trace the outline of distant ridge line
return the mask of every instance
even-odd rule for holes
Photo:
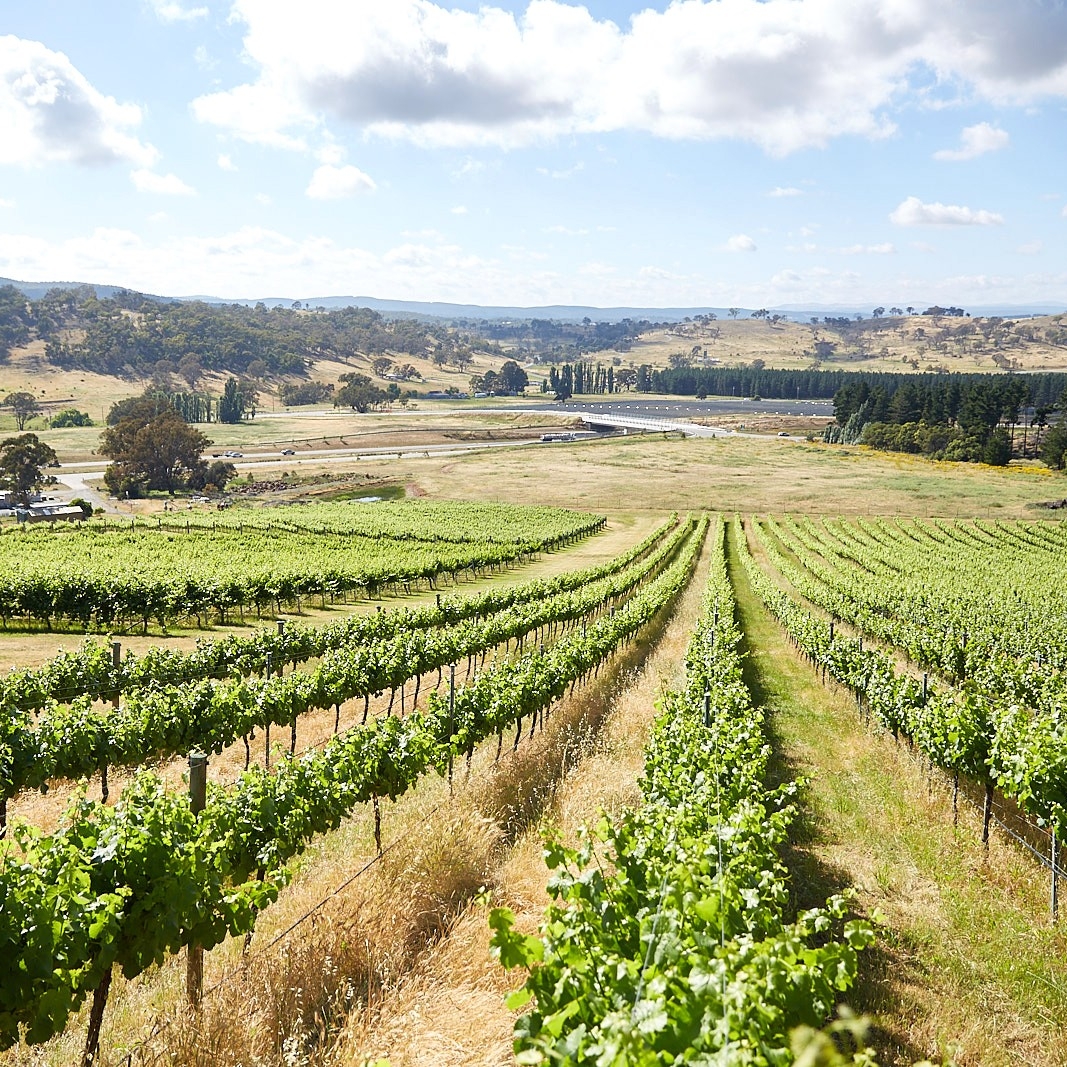
[[[617,322],[627,318],[655,322],[678,322],[712,313],[720,319],[729,318],[729,308],[716,306],[692,307],[600,307],[589,305],[551,305],[529,306],[484,305],[435,301],[405,301],[363,296],[224,298],[208,295],[174,296],[142,293],[151,299],[164,302],[185,301],[252,306],[261,303],[268,307],[301,305],[313,309],[321,307],[330,310],[346,307],[363,307],[385,314],[419,318],[500,320],[541,318],[565,322],[579,322],[586,318],[593,321]],[[872,309],[856,305],[825,305],[812,303],[783,305],[766,309],[793,321],[806,322],[813,318],[862,315],[870,319]],[[0,285],[9,284],[19,289],[30,299],[38,299],[52,288],[71,289],[86,286],[93,288],[99,298],[108,298],[121,291],[141,292],[131,287],[78,282],[28,282],[0,277]],[[984,305],[964,309],[976,317],[998,316],[1016,318],[1067,312],[1066,299],[1064,304]],[[755,308],[739,308],[738,319],[749,318]],[[922,311],[931,304],[914,305]]]

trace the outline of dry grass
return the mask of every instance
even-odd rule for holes
[[[815,366],[815,339],[833,342],[835,349],[818,364],[824,369],[900,372],[1002,372],[993,357],[1014,360],[1020,370],[1060,371],[1067,368],[1067,346],[1047,341],[1046,330],[1063,327],[1063,314],[1008,322],[996,331],[996,341],[983,339],[979,331],[967,337],[956,337],[956,330],[989,326],[988,320],[919,316],[867,318],[862,326],[845,331],[820,324],[721,318],[711,324],[683,323],[643,336],[624,357],[626,364],[664,367],[672,355],[689,355],[695,346],[699,349],[693,365],[742,365],[761,358],[768,367],[794,369]]]
[[[550,719],[546,734],[549,744],[543,755],[532,756],[516,783],[511,774],[484,796],[492,810],[503,800],[506,810],[521,816],[524,831],[497,867],[493,902],[506,904],[516,913],[518,927],[534,932],[547,902],[545,865],[534,811],[510,798],[529,796],[530,786],[538,786],[542,797],[552,797],[545,813],[560,834],[573,839],[578,827],[603,810],[612,811],[635,801],[648,729],[664,686],[680,682],[682,658],[699,608],[703,571],[702,567],[652,652],[639,669],[622,671],[616,688],[595,690],[583,699],[588,705],[577,721]],[[387,1055],[393,1067],[495,1067],[513,1062],[510,1039],[515,1017],[504,1005],[504,996],[516,983],[491,959],[484,901],[470,904],[446,938],[425,955],[369,1019],[352,1020],[329,1063],[330,1067],[355,1067],[371,1057]],[[560,731],[553,743],[550,730]]]
[[[333,1033],[343,1016],[347,1021],[346,1033],[367,1032],[413,967],[453,929],[478,911],[471,904],[483,887],[497,884],[502,859],[555,798],[559,784],[584,755],[594,749],[618,679],[629,674],[645,649],[634,649],[556,709],[538,735],[525,738],[514,756],[508,739],[498,763],[494,739],[479,748],[468,770],[460,760],[456,769],[456,797],[449,801],[447,782],[429,777],[395,805],[383,803],[383,837],[395,843],[375,862],[368,809],[340,830],[317,841],[301,862],[296,881],[261,919],[250,953],[243,957],[239,943],[228,942],[205,957],[205,983],[210,992],[194,1022],[183,1006],[181,957],[133,982],[116,981],[103,1035],[104,1063],[163,1064],[314,1064],[332,1062]],[[14,1050],[2,1059],[5,1064],[66,1063],[76,1058],[84,1032],[84,1017],[62,1037],[39,1049]],[[486,988],[496,990],[503,980],[485,956]],[[293,936],[271,943],[310,912]],[[507,1045],[508,1021],[499,1039]],[[494,992],[491,999],[508,1018]],[[543,904],[543,875],[537,900]],[[352,873],[370,864],[354,881]],[[469,1016],[459,1026],[470,1029]]]
[[[649,435],[587,443],[561,444],[533,453],[527,449],[489,455],[482,453],[440,461],[411,461],[395,464],[398,475],[418,484],[430,495],[448,498],[538,502],[608,512],[619,506],[669,509],[850,515],[1037,517],[1032,505],[1065,496],[1067,485],[1062,476],[1041,467],[992,468],[976,464],[935,463],[915,457],[875,453],[860,447],[843,447],[750,437],[668,440]]]

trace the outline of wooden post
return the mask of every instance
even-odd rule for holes
[[[265,768],[269,770],[270,762],[270,721],[265,722]],[[268,651],[265,656],[265,679],[268,680],[272,677],[272,654]]]
[[[206,789],[208,760],[205,754],[195,751],[189,754],[189,786],[190,810],[195,814],[202,812],[206,804]],[[200,1007],[203,982],[203,946],[191,944],[187,948],[187,972],[186,989],[189,1005],[195,1009]]]
[[[452,739],[454,732],[455,690],[455,663],[450,665],[449,697],[449,743],[448,776],[450,792],[451,797],[453,789],[453,751],[454,747]]]
[[[711,692],[705,689],[703,700],[704,726],[710,728],[711,723],[710,704]]]
[[[1058,916],[1058,843],[1056,825],[1053,823],[1051,839],[1051,865],[1052,869],[1050,906],[1052,923],[1056,923]]]
[[[116,685],[113,692],[112,699],[113,706],[117,708],[120,702],[120,692],[117,680],[118,671],[121,665],[121,643],[117,641],[113,641],[111,645],[112,651],[112,665],[116,678]]]

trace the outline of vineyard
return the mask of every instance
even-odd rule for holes
[[[557,509],[402,503],[359,510],[357,505],[327,505],[259,514],[266,517],[192,523],[189,519],[171,525],[103,520],[79,527],[13,528],[0,533],[0,625],[36,623],[49,629],[64,624],[99,630],[125,630],[137,624],[145,633],[153,621],[162,628],[184,622],[226,621],[227,614],[276,612],[312,597],[330,601],[428,585],[522,561],[533,553],[559,547],[599,529],[601,517]]]
[[[853,996],[877,928],[847,890],[799,904],[790,859],[802,820],[802,787],[775,769],[775,727],[751,690],[736,591],[743,577],[821,681],[852,693],[859,719],[941,773],[955,810],[962,796],[979,798],[981,841],[1004,829],[1049,880],[1055,918],[1060,841],[1067,830],[1067,758],[1061,716],[1067,682],[1067,535],[1057,523],[673,516],[601,562],[540,577],[523,574],[538,559],[603,535],[604,517],[551,509],[407,502],[365,508],[336,504],[79,528],[2,534],[4,626],[90,630],[79,649],[9,671],[0,687],[0,960],[0,1047],[29,1054],[73,1028],[84,1034],[83,1063],[116,1062],[102,1038],[114,981],[150,983],[178,955],[188,958],[190,1003],[200,1004],[203,952],[251,939],[302,868],[312,844],[355,819],[369,825],[380,858],[390,807],[441,782],[449,799],[476,767],[496,767],[536,739],[577,693],[612,692],[656,640],[694,580],[704,589],[678,681],[662,693],[633,802],[573,836],[544,831],[548,909],[533,933],[504,898],[485,915],[495,957],[524,984],[511,993],[517,1063],[703,1064],[870,1063],[864,1023],[832,1020]],[[154,626],[199,633],[195,645],[125,653],[92,632]],[[312,598],[340,618],[265,624],[261,617]],[[197,628],[248,613],[243,631],[216,637]],[[390,593],[416,597],[414,605],[381,600]],[[175,782],[188,764],[188,788]]]

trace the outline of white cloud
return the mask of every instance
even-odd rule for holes
[[[779,198],[794,197],[802,195],[802,190],[794,187],[779,187],[774,188],[767,193],[767,196],[773,198]]]
[[[230,172],[234,172],[239,169],[228,154],[220,154],[217,160],[217,164],[220,169]]]
[[[268,194],[262,192],[255,194],[254,199],[258,204],[265,207],[273,204],[273,198]]]
[[[1065,205],[1061,212],[1061,215],[1065,218],[1067,218],[1067,205]]]
[[[338,166],[343,163],[346,156],[345,150],[342,146],[331,141],[329,141],[317,149],[314,154],[319,163],[334,166]]]
[[[984,209],[976,210],[964,206],[948,205],[939,202],[925,203],[915,196],[909,196],[889,215],[890,220],[898,226],[985,226],[1002,224],[1004,220],[1001,215]]]
[[[460,216],[469,214],[468,208],[464,205],[456,205],[450,209],[452,214]]]
[[[316,235],[297,238],[267,227],[248,227],[220,234],[149,237],[122,230],[99,229],[57,242],[0,228],[0,277],[57,277],[105,280],[142,291],[172,294],[210,293],[224,299],[256,298],[289,293],[361,293],[411,299],[529,305],[586,303],[606,306],[740,305],[750,307],[771,306],[786,299],[867,306],[885,302],[886,284],[847,271],[833,272],[819,266],[746,280],[672,272],[655,267],[635,270],[612,263],[597,274],[588,262],[565,277],[547,263],[533,261],[541,254],[477,256],[454,244],[403,244],[383,254]],[[1067,271],[1000,276],[896,278],[891,285],[894,304],[982,304],[991,293],[1004,302],[1060,301],[1067,286]]]
[[[361,170],[352,165],[338,166],[324,164],[316,169],[306,190],[306,194],[310,199],[329,200],[348,198],[361,193],[373,192],[377,187],[373,180]]]
[[[753,252],[757,250],[757,246],[754,240],[750,236],[743,234],[738,234],[730,237],[722,248],[726,251],[733,252]]]
[[[589,234],[588,228],[572,228],[558,224],[545,228],[544,232],[559,234],[567,236],[584,236]]]
[[[205,17],[209,14],[209,9],[205,6],[188,8],[175,0],[148,0],[150,6],[163,22],[190,21]]]
[[[122,104],[96,90],[63,53],[52,51],[40,43],[8,35],[0,38],[0,164],[39,166],[50,162],[96,165],[125,161],[148,168],[158,160],[158,152],[127,132],[141,123],[141,109],[133,104]]]
[[[427,144],[513,146],[574,133],[640,130],[675,139],[741,138],[778,155],[845,136],[885,137],[895,130],[887,111],[908,96],[928,99],[930,83],[957,89],[957,95],[999,104],[1023,104],[1067,95],[1067,8],[1058,3],[1006,3],[996,0],[808,0],[676,0],[661,10],[645,9],[623,28],[572,2],[533,0],[517,15],[489,3],[472,12],[425,0],[303,0],[298,18],[285,0],[235,0],[231,18],[245,24],[244,52],[257,73],[254,81],[202,97],[193,103],[196,116],[248,139],[297,148],[306,132],[333,122],[349,123],[369,133]]]
[[[1008,132],[985,122],[962,129],[960,147],[956,149],[943,149],[934,153],[934,158],[943,161],[966,161],[987,153],[1000,150],[1006,147],[1010,140]]]
[[[1024,255],[1036,255],[1043,251],[1044,247],[1044,242],[1040,239],[1035,239],[1021,245],[1016,248],[1016,253]]]
[[[896,252],[895,246],[890,242],[878,243],[880,244],[867,245],[857,244],[845,247],[840,250],[842,254],[850,255],[861,254],[865,254],[888,255]]]
[[[572,167],[564,170],[549,170],[548,168],[538,167],[536,172],[543,176],[549,177],[555,180],[565,180],[570,178],[584,169],[584,163],[580,161]]]
[[[15,201],[5,198],[0,198],[0,209],[7,209],[15,207]]]
[[[195,195],[195,190],[174,174],[161,175],[147,169],[138,169],[131,172],[130,176],[136,189],[141,192],[163,195],[171,195],[186,196]]]

